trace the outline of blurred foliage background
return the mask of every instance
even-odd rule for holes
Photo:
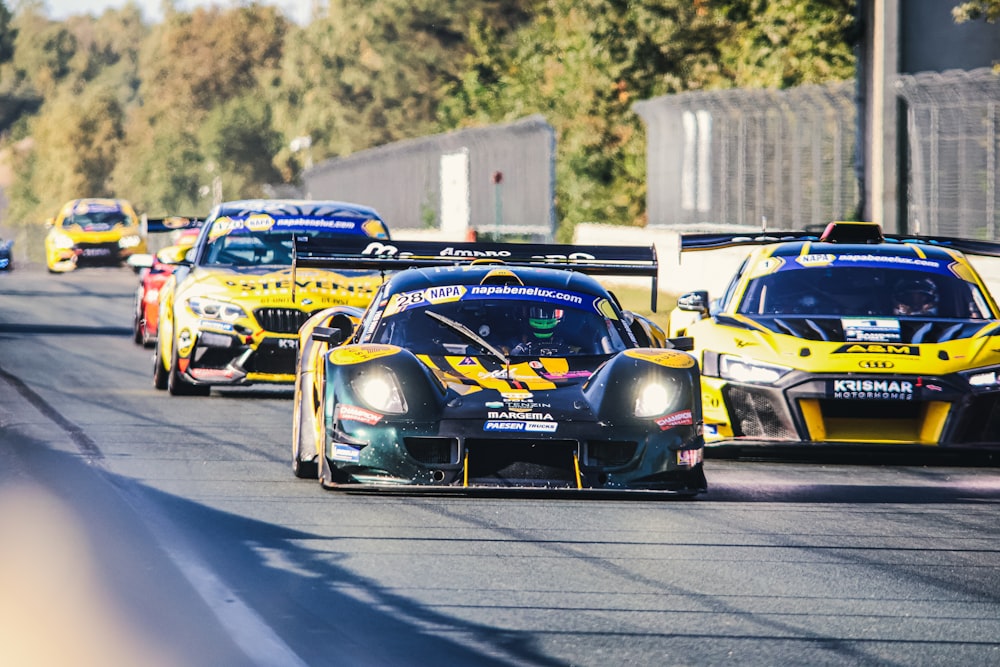
[[[784,87],[854,78],[855,0],[328,0],[304,26],[291,22],[275,7],[251,2],[178,11],[166,0],[162,22],[146,23],[137,5],[54,22],[38,0],[21,0],[13,10],[0,0],[0,161],[6,205],[1,221],[5,228],[41,227],[68,198],[98,196],[124,197],[150,216],[172,214],[205,215],[219,186],[224,199],[266,196],[296,183],[303,166],[393,141],[542,114],[557,130],[557,213],[561,238],[568,238],[576,221],[642,226],[645,222],[645,133],[632,102],[675,92],[736,87]],[[308,136],[312,141],[306,150],[292,150],[293,139]]]

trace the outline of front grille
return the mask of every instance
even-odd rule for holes
[[[768,395],[736,386],[727,386],[724,390],[724,399],[731,417],[734,434],[738,437],[757,438],[773,440],[797,440],[798,436],[788,418],[783,416],[786,412],[783,406],[773,404]]]
[[[458,438],[440,437],[404,437],[404,444],[409,454],[415,459],[425,465],[458,464]]]
[[[917,401],[846,400],[832,400],[821,399],[819,403],[824,419],[872,419],[876,420],[899,419],[916,420],[922,418],[923,404]]]
[[[263,330],[274,333],[293,334],[298,332],[300,328],[312,314],[291,308],[260,308],[253,311],[254,316]]]
[[[634,441],[587,441],[583,457],[583,464],[587,466],[600,467],[624,465],[633,459],[638,447],[638,443]]]
[[[279,347],[277,340],[265,339],[248,361],[246,368],[248,373],[280,374],[294,374],[297,358],[297,350],[293,347]]]
[[[575,486],[574,455],[578,449],[577,441],[565,440],[521,441],[517,440],[467,439],[465,443],[469,464],[469,478],[479,485],[510,486]]]

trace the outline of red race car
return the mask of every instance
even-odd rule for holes
[[[163,248],[153,255],[137,256],[129,262],[138,272],[140,278],[134,301],[133,337],[135,342],[146,347],[152,346],[156,341],[158,328],[159,290],[167,279],[173,272],[177,264],[194,244],[200,232],[200,226],[191,226],[173,231],[173,244]],[[198,221],[192,221],[192,225],[196,225]]]

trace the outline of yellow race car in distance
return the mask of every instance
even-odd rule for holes
[[[874,223],[839,222],[830,224],[821,235],[804,232],[769,232],[758,235],[682,234],[681,252],[745,245],[754,246],[723,294],[713,301],[705,291],[683,294],[670,316],[669,336],[691,336],[701,372],[706,444],[739,446],[760,444],[909,445],[969,448],[997,446],[1000,441],[1000,311],[966,254],[1000,256],[1000,244],[952,238],[888,236]]]
[[[137,216],[131,203],[123,199],[97,198],[73,199],[63,205],[56,216],[47,222],[48,232],[44,242],[47,269],[53,273],[64,273],[85,265],[120,265],[133,254],[146,252],[146,242]]]
[[[387,227],[377,212],[367,206],[337,201],[285,200],[243,200],[224,203],[214,208],[204,222],[198,240],[159,289],[158,328],[154,355],[153,380],[156,389],[168,389],[172,395],[207,395],[212,387],[265,383],[294,384],[299,327],[312,315],[332,306],[365,307],[382,281],[379,272],[368,270],[295,269],[292,263],[295,244],[305,239],[321,238],[335,243],[350,238],[389,240]]]

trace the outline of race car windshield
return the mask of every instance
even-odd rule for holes
[[[72,215],[64,219],[62,225],[63,228],[78,226],[87,231],[95,230],[97,231],[110,229],[117,225],[130,225],[130,220],[122,211],[106,211],[104,212],[94,211],[84,214],[78,214]]]
[[[329,230],[280,228],[267,231],[255,232],[229,233],[214,237],[210,235],[203,256],[205,265],[251,266],[264,265],[291,266],[293,254],[293,236],[327,237],[344,235]]]
[[[562,357],[612,354],[627,349],[626,334],[618,321],[603,316],[598,311],[513,299],[462,301],[412,308],[382,318],[372,338],[372,342],[398,345],[418,354],[441,355],[494,355],[497,350],[507,356]],[[489,344],[490,350],[445,321],[459,322]],[[427,317],[427,311],[431,308],[442,317]]]
[[[994,317],[984,296],[977,286],[948,273],[877,267],[842,266],[783,270],[751,280],[737,311],[745,315],[852,317],[857,316],[940,318],[953,319],[990,319]]]

